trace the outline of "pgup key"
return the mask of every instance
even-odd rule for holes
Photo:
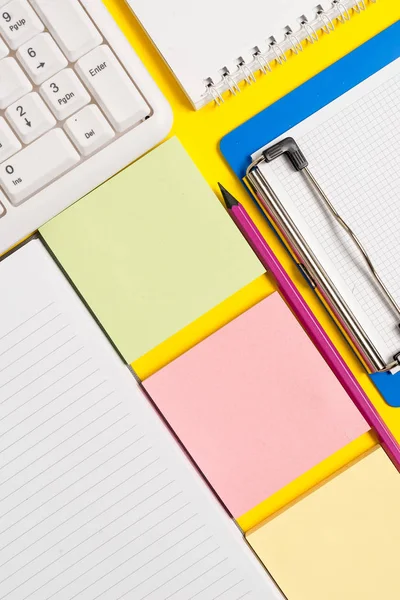
[[[10,47],[15,50],[22,44],[44,30],[44,26],[32,8],[26,0],[13,0],[0,10],[0,30],[4,38]]]

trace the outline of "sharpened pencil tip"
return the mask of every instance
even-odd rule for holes
[[[233,207],[238,205],[239,203],[224,187],[221,183],[218,182],[219,187],[224,201],[226,206],[228,209],[232,209]]]

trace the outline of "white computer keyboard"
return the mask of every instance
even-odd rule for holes
[[[172,117],[170,108],[145,68],[100,0],[0,0],[0,254],[163,139],[171,127]]]

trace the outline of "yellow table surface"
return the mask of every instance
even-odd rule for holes
[[[369,395],[396,436],[400,440],[400,410],[387,406],[371,384],[367,376],[337,330],[301,279],[296,269],[252,204],[240,183],[224,161],[218,147],[220,139],[227,133],[362,43],[400,18],[400,0],[380,0],[375,4],[369,4],[368,9],[353,17],[350,22],[338,26],[334,34],[322,36],[318,44],[308,44],[305,51],[281,66],[277,65],[270,74],[261,76],[255,85],[247,86],[239,96],[229,98],[221,108],[210,105],[196,113],[166,65],[130,11],[122,0],[103,0],[106,4],[172,106],[174,113],[174,125],[171,134],[177,135],[213,189],[217,192],[217,180],[221,181],[245,206],[317,315],[365,390]],[[132,365],[141,379],[147,377],[211,333],[272,292],[274,288],[268,277],[264,276],[259,279]],[[366,434],[322,463],[239,519],[239,523],[245,531],[278,510],[376,444],[373,434]]]

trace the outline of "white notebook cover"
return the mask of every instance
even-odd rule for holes
[[[225,67],[231,74],[237,72],[237,65],[242,60],[251,65],[256,46],[261,53],[267,53],[272,36],[280,44],[285,36],[285,29],[288,25],[294,32],[299,32],[303,15],[310,22],[315,23],[319,5],[331,19],[341,14],[341,10],[346,20],[351,15],[347,8],[355,4],[355,0],[345,0],[332,8],[332,1],[323,0],[319,3],[315,0],[251,0],[250,5],[237,0],[204,0],[196,2],[192,0],[126,0],[160,51],[196,108],[200,108],[212,99],[206,93],[206,81],[210,78],[215,84],[221,81],[222,71]]]

